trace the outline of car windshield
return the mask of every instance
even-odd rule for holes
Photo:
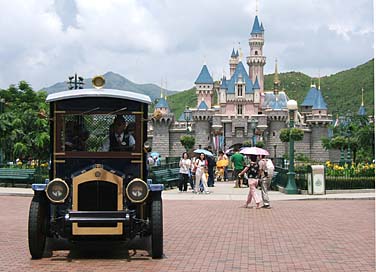
[[[136,115],[131,113],[111,114],[92,114],[88,113],[72,114],[61,114],[57,119],[57,135],[59,139],[57,149],[58,151],[87,152],[131,151],[134,151],[138,144],[136,139],[139,139],[136,129],[136,122],[139,117]]]

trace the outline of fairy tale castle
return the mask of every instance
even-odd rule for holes
[[[281,157],[288,152],[288,144],[281,142],[279,137],[280,129],[288,127],[289,115],[287,104],[289,98],[285,92],[280,90],[277,62],[275,63],[274,90],[264,90],[264,67],[267,58],[263,55],[264,37],[264,27],[256,14],[249,38],[249,54],[244,63],[240,50],[232,50],[229,60],[229,77],[223,76],[219,81],[214,81],[207,66],[204,64],[195,81],[197,100],[197,106],[190,109],[177,118],[171,113],[167,100],[161,96],[155,108],[155,113],[149,123],[149,138],[153,144],[153,150],[160,153],[164,157],[180,156],[184,150],[180,142],[180,136],[187,134],[188,130],[195,138],[196,142],[195,147],[203,147],[212,146],[214,150],[225,150],[237,144],[241,144],[246,141],[254,144],[259,141],[264,141],[271,157]],[[332,122],[332,117],[329,112],[319,87],[312,84],[303,102],[294,116],[295,126],[304,130],[304,140],[295,143],[295,152],[303,154],[312,160],[323,161],[330,159],[330,153],[321,146],[321,138],[328,135],[328,127]]]

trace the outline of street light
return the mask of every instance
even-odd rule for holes
[[[4,112],[5,100],[4,98],[0,98],[0,114],[2,114]],[[0,139],[0,167],[2,164],[3,159],[2,152],[2,139]]]
[[[288,194],[297,194],[297,189],[295,181],[294,162],[294,142],[291,135],[291,130],[294,126],[295,111],[298,109],[297,102],[294,100],[290,100],[287,102],[287,106],[289,113],[289,125],[290,129],[289,138],[289,172],[287,173],[288,177],[288,182],[284,191]]]
[[[186,122],[186,129],[187,133],[189,133],[189,129],[188,124],[190,120],[191,122],[191,111],[190,111],[188,106],[186,106],[186,109],[184,111],[184,118]]]
[[[251,128],[253,133],[252,138],[252,146],[255,146],[256,144],[256,137],[255,132],[258,122],[258,120],[252,117],[250,122],[251,124]]]

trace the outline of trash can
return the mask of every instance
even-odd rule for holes
[[[326,193],[325,190],[325,181],[324,166],[322,165],[311,165],[310,167],[309,165],[308,182],[308,194],[312,195],[321,195]]]

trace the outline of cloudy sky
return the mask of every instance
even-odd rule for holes
[[[241,49],[245,58],[249,53],[248,40],[256,12],[256,0],[105,0],[0,0],[0,88],[6,88],[11,84],[16,84],[21,80],[26,80],[37,90],[63,80],[76,72],[81,76],[90,77],[110,71],[118,73],[137,83],[155,83],[174,90],[181,90],[191,88],[205,62],[214,78],[218,79],[224,71],[228,75],[228,61],[233,47]],[[373,0],[258,0],[258,15],[265,28],[264,54],[267,58],[265,73],[272,73],[274,69],[274,61],[277,57],[281,72],[300,71],[312,76],[327,75],[359,65],[373,58],[374,52],[373,11]]]

